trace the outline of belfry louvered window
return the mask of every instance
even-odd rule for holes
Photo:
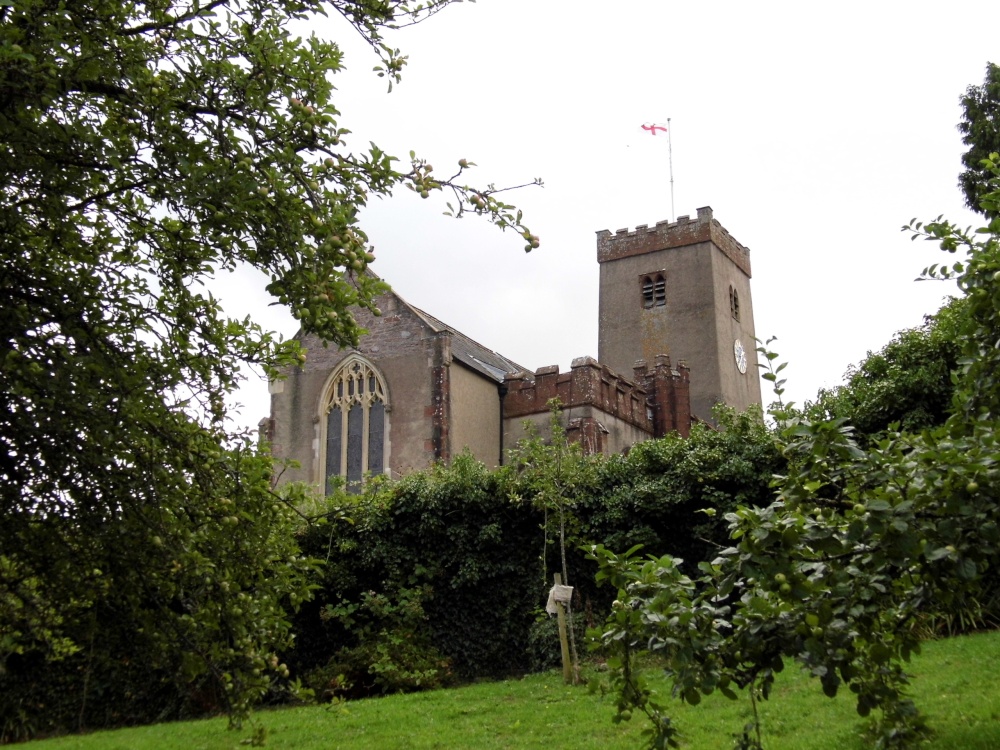
[[[732,317],[738,321],[740,318],[740,310],[738,292],[730,285],[729,290],[730,306]]]
[[[326,495],[332,491],[338,477],[345,481],[347,492],[359,493],[365,474],[383,473],[385,465],[386,389],[381,377],[371,364],[356,356],[350,356],[331,378],[325,401],[325,443],[323,473]]]
[[[666,298],[665,289],[665,279],[663,274],[655,274],[642,277],[642,297],[643,307],[646,309],[665,305]]]

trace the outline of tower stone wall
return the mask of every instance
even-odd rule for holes
[[[597,232],[597,255],[600,268],[599,329],[598,359],[613,370],[630,373],[637,361],[653,362],[663,354],[691,368],[691,408],[694,416],[710,422],[712,406],[721,401],[741,410],[761,401],[756,355],[750,280],[750,252],[714,218],[711,207],[698,208],[696,220],[683,215],[675,222],[660,222],[652,227],[641,225],[632,230]],[[741,347],[745,357],[743,370],[736,355]]]

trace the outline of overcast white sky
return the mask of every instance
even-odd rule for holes
[[[597,353],[598,272],[594,233],[672,219],[666,141],[643,132],[642,123],[671,120],[676,213],[682,216],[708,204],[722,224],[751,251],[755,321],[758,338],[778,337],[775,347],[788,362],[788,396],[800,403],[841,380],[844,370],[938,307],[950,288],[934,282],[913,283],[922,268],[945,257],[931,243],[913,243],[899,228],[914,217],[926,220],[943,214],[962,224],[976,224],[956,186],[963,146],[958,133],[959,97],[967,85],[982,83],[987,60],[999,61],[1000,2],[671,2],[664,0],[484,0],[455,6],[389,39],[411,58],[402,82],[390,95],[371,71],[377,60],[339,18],[317,21],[315,32],[342,42],[349,70],[337,76],[343,125],[353,131],[349,145],[363,151],[369,140],[403,158],[412,148],[444,174],[462,157],[477,162],[469,181],[505,185],[542,177],[546,185],[511,194],[542,245],[525,255],[522,239],[471,217],[457,221],[443,217],[444,197],[422,200],[407,191],[369,206],[362,220],[379,260],[372,267],[406,299],[487,346],[532,369]],[[291,336],[297,327],[291,317],[269,302],[254,279],[239,277],[240,294],[223,293],[227,307]],[[244,425],[255,425],[269,410],[266,383],[251,379],[238,395]]]

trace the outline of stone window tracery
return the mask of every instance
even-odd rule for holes
[[[386,461],[386,389],[382,377],[372,365],[357,355],[352,355],[335,371],[328,384],[321,413],[324,436],[321,465],[325,494],[331,493],[338,477],[345,481],[348,493],[359,493],[366,474],[378,474],[384,472]]]

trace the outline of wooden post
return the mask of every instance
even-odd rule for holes
[[[561,650],[564,680],[568,684],[573,684],[572,668],[568,638],[565,606],[562,601],[557,601],[557,619]],[[561,573],[554,573],[554,582],[557,586],[562,584]]]

